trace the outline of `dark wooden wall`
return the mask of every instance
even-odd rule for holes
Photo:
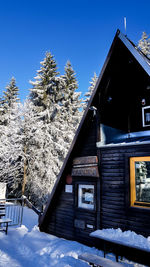
[[[63,237],[69,239],[75,239],[73,226],[74,224],[74,194],[72,193],[65,193],[65,186],[62,186],[62,190],[59,196],[55,200],[55,204],[50,214],[49,213],[47,228],[47,232],[57,236]]]
[[[91,110],[90,113],[87,118],[81,130],[79,137],[76,142],[74,151],[73,156],[74,157],[91,156],[96,156],[97,154],[96,141],[97,143],[97,120],[96,116],[94,117],[93,118],[93,113]],[[98,126],[99,128],[99,125]]]
[[[109,147],[100,149],[100,153],[101,185],[101,228],[117,228],[119,227],[123,230],[132,230],[136,232],[145,236],[150,235],[150,209],[135,207],[130,207],[130,187],[129,183],[130,179],[129,174],[129,159],[130,157],[150,155],[150,145],[137,145],[133,146],[120,146],[112,148]]]

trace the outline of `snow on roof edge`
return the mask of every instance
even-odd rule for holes
[[[142,142],[138,141],[134,141],[136,142],[125,143],[127,142],[119,143],[114,144],[116,143],[104,144],[101,143],[103,142],[97,142],[96,145],[97,148],[113,147],[126,146],[139,145],[150,144],[150,141],[140,141]]]

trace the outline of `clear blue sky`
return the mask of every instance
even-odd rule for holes
[[[0,96],[13,75],[16,79],[20,92],[21,101],[28,95],[30,86],[29,80],[33,80],[36,74],[36,70],[40,69],[40,63],[43,59],[46,51],[50,51],[54,56],[59,68],[60,73],[64,74],[64,66],[67,60],[70,60],[75,71],[79,85],[79,91],[86,92],[89,86],[89,82],[95,71],[99,75],[103,64],[117,29],[118,27],[124,34],[123,18],[127,17],[127,35],[135,44],[140,39],[143,31],[150,35],[150,0],[129,0],[123,1],[107,0],[103,1],[99,0],[46,0],[0,0]]]

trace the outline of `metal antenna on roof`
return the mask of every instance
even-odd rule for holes
[[[124,17],[124,22],[125,34],[126,36],[126,17]]]

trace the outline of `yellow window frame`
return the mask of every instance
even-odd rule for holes
[[[138,207],[145,208],[150,208],[150,202],[144,202],[136,201],[136,192],[135,175],[135,162],[144,161],[150,161],[150,156],[144,156],[140,157],[131,157],[130,160],[130,204],[133,208],[134,206]]]

